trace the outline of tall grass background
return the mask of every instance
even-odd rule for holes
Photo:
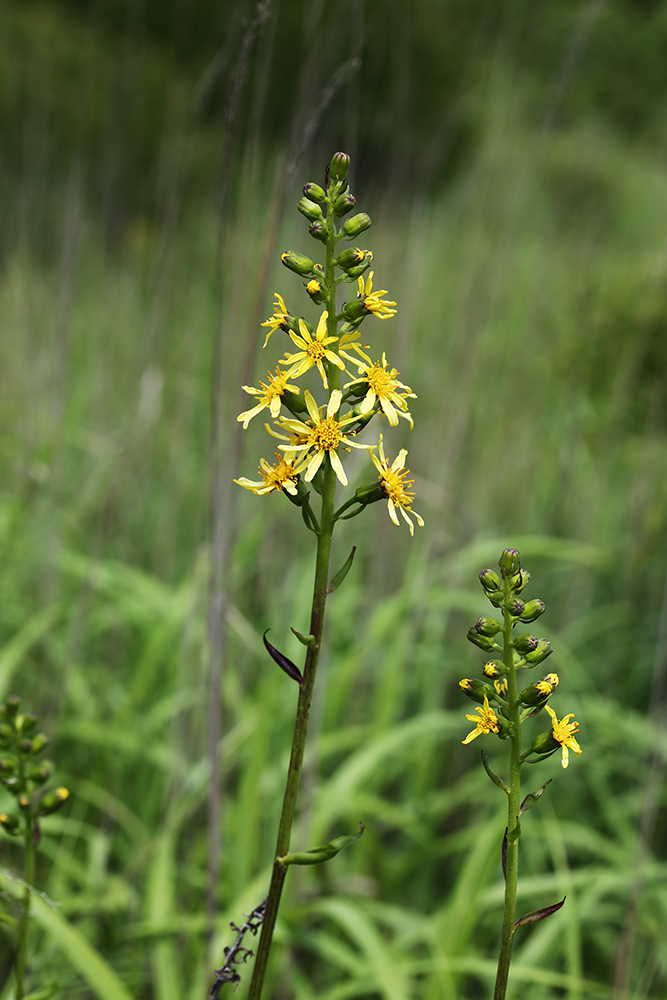
[[[1,272],[0,697],[17,692],[53,735],[59,780],[72,790],[71,807],[45,821],[38,878],[56,908],[36,899],[32,949],[36,982],[57,981],[67,997],[194,999],[206,990],[207,807],[211,764],[207,745],[210,390],[216,311],[222,309],[224,374],[221,406],[230,430],[221,454],[229,477],[254,474],[263,429],[244,434],[241,468],[231,467],[235,416],[245,405],[239,384],[258,316],[270,315],[273,288],[313,320],[298,279],[279,265],[279,249],[312,250],[292,203],[336,148],[362,149],[356,198],[372,216],[376,279],[400,303],[397,319],[364,330],[417,391],[414,431],[401,430],[425,527],[414,540],[393,527],[381,505],[339,530],[334,562],[358,545],[354,569],[332,600],[295,842],[305,848],[366,825],[365,837],[329,865],[294,875],[280,920],[268,994],[276,998],[474,1000],[490,995],[502,902],[500,851],[504,806],[469,746],[459,679],[479,668],[479,654],[464,641],[468,624],[487,610],[476,577],[508,544],[518,548],[548,609],[543,630],[554,642],[559,714],[576,711],[584,754],[565,772],[543,763],[532,769],[535,786],[556,777],[524,825],[520,905],[527,911],[568,895],[561,913],[517,935],[511,984],[515,999],[663,998],[667,989],[665,811],[667,628],[667,181],[659,136],[630,141],[595,114],[553,122],[552,105],[536,117],[534,92],[503,59],[489,60],[466,96],[476,138],[445,183],[410,180],[409,169],[379,169],[358,113],[364,101],[353,71],[334,103],[348,114],[332,128],[325,116],[293,176],[287,166],[326,78],[309,64],[303,106],[295,98],[290,148],[262,138],[262,61],[252,64],[246,123],[234,151],[220,300],[214,271],[219,234],[215,197],[221,130],[218,120],[192,121],[202,91],[162,77],[148,48],[128,52],[126,85],[150,103],[150,86],[166,96],[149,186],[155,204],[132,206],[131,186],[107,183],[84,141],[60,148],[61,112],[25,98],[22,175],[7,171]],[[304,630],[313,569],[310,542],[283,496],[237,498],[226,619],[228,654],[223,676],[221,867],[212,955],[221,962],[230,924],[261,901],[268,882],[295,701],[294,688],[265,656],[261,632],[297,659],[289,626]],[[99,37],[50,5],[6,7],[4,37],[58,41],[77,84],[101,72]],[[115,121],[111,86],[104,94],[99,162],[114,173],[114,143],[127,143],[128,120]],[[12,840],[0,834],[0,890],[10,893],[21,859]],[[43,58],[32,71],[16,55],[27,97],[54,61]],[[283,191],[289,199],[275,245],[266,244]],[[369,464],[353,453],[349,478],[366,481]],[[256,351],[253,378],[262,378],[268,362]],[[134,81],[131,59],[144,60]],[[13,996],[6,977],[0,1000]],[[63,108],[76,117],[74,95]]]

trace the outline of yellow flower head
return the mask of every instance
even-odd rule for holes
[[[368,391],[360,406],[360,411],[363,415],[370,413],[378,400],[391,426],[398,426],[398,416],[405,417],[413,427],[412,417],[407,408],[406,398],[417,398],[410,388],[398,380],[398,370],[389,369],[385,354],[382,355],[382,363],[377,362],[373,363],[370,357],[363,352],[356,343],[353,347],[362,360],[341,351],[342,356],[357,366],[360,377],[346,384],[345,388],[364,382],[368,384]],[[396,389],[404,389],[404,393],[398,393]]]
[[[327,348],[328,344],[338,340],[338,337],[326,337],[328,314],[325,310],[321,315],[316,332],[315,338],[312,337],[303,320],[299,319],[300,336],[290,331],[290,336],[295,345],[301,349],[297,352],[286,356],[282,364],[291,365],[286,374],[287,378],[299,377],[311,368],[316,366],[321,376],[324,387],[328,389],[328,383],[323,364],[324,359],[344,370],[344,362],[333,352]]]
[[[344,436],[343,430],[349,424],[355,422],[356,418],[349,415],[339,420],[336,416],[342,401],[342,394],[339,389],[332,392],[325,410],[320,410],[310,392],[306,390],[304,396],[310,419],[309,424],[296,419],[283,419],[279,426],[288,430],[304,443],[279,446],[290,453],[305,452],[303,465],[308,464],[304,480],[310,482],[318,471],[326,454],[341,484],[346,487],[348,483],[337,449],[341,446],[348,448],[370,449],[374,446],[357,443]]]
[[[298,386],[288,383],[286,373],[282,372],[277,367],[275,376],[268,372],[269,385],[260,381],[260,389],[247,386],[242,387],[245,391],[259,399],[258,405],[238,415],[237,421],[242,421],[244,430],[248,427],[250,420],[264,409],[269,408],[271,415],[275,420],[279,415],[281,406],[281,399],[287,389],[298,394],[300,390]]]
[[[289,329],[289,320],[292,318],[286,309],[285,303],[281,295],[274,291],[275,302],[274,300],[274,314],[261,324],[262,327],[271,327],[266,336],[263,348],[267,346],[269,340],[272,334],[277,328],[281,328],[287,332]]]
[[[469,733],[467,737],[461,742],[465,745],[469,743],[481,734],[499,733],[498,719],[494,711],[490,707],[488,698],[485,694],[483,706],[478,706],[475,711],[479,713],[479,717],[475,715],[466,715],[466,719],[477,724],[475,729]]]
[[[494,688],[496,692],[500,697],[504,697],[507,693],[508,687],[508,682],[506,678],[502,678],[494,680]]]
[[[489,661],[484,665],[483,670],[485,675],[491,678],[499,677],[499,669],[494,661]]]
[[[272,467],[263,457],[260,461],[259,473],[262,477],[261,481],[252,481],[246,478],[237,479],[233,481],[258,495],[265,495],[275,491],[285,490],[292,495],[297,495],[296,477],[300,468],[297,464],[295,459],[284,457],[278,453],[275,454],[277,461]]]
[[[552,736],[554,740],[562,745],[562,767],[567,769],[569,761],[569,749],[573,750],[576,756],[580,755],[582,751],[574,735],[579,729],[579,724],[575,722],[570,723],[569,720],[574,718],[574,713],[566,715],[562,720],[558,720],[555,712],[547,705],[544,707],[552,719]]]
[[[358,281],[359,291],[358,296],[362,299],[363,303],[364,309],[381,319],[390,318],[397,314],[396,302],[387,300],[382,301],[381,296],[386,295],[388,290],[372,291],[372,281],[374,272],[370,271],[365,285],[363,277],[359,277]]]
[[[414,495],[409,489],[415,481],[406,479],[409,472],[405,467],[405,460],[407,456],[407,450],[403,448],[390,466],[384,454],[382,434],[380,436],[378,446],[379,458],[372,452],[371,458],[380,474],[380,484],[388,499],[388,511],[391,519],[396,525],[400,524],[396,512],[397,507],[409,527],[411,535],[414,535],[414,526],[408,514],[413,514],[419,525],[423,527],[424,523],[422,518],[411,506]]]

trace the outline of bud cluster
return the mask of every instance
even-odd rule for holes
[[[44,733],[37,731],[37,717],[33,714],[20,714],[20,698],[11,695],[0,707],[0,781],[16,799],[17,813],[0,813],[0,826],[10,835],[24,836],[38,831],[38,820],[59,810],[70,795],[68,790],[63,787],[44,793],[44,787],[53,774],[53,763],[40,758],[50,741]]]

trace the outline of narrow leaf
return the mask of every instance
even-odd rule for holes
[[[482,750],[482,759],[483,765],[487,774],[493,782],[507,794],[510,795],[510,790],[503,780],[491,770],[488,764],[486,751]]]
[[[533,806],[541,796],[549,783],[554,779],[551,778],[536,791],[527,795],[521,804],[520,809],[520,814],[522,814]]]
[[[268,628],[263,635],[263,641],[266,648],[272,658],[289,677],[301,684],[303,679],[301,672],[295,664],[278,650],[266,639],[266,635],[269,630]]]
[[[327,591],[328,595],[332,593],[341,585],[348,573],[352,565],[356,551],[356,546],[353,546],[350,554],[344,565],[332,579],[329,584]]]
[[[508,847],[507,838],[507,827],[503,838],[502,849],[502,864],[503,874],[506,882],[507,858],[507,851]]]
[[[311,647],[315,645],[315,636],[311,634],[306,636],[298,631],[291,627],[291,631],[304,646]]]
[[[365,829],[364,824],[360,822],[360,831],[353,835],[339,837],[328,843],[305,851],[286,855],[277,859],[282,865],[287,866],[294,864],[301,865],[311,865],[318,864],[328,861],[361,837]]]
[[[564,904],[566,897],[561,901],[538,910],[533,911],[525,915],[515,923],[515,929],[519,927],[535,923],[547,917],[561,909]]]

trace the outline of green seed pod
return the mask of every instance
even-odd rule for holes
[[[342,230],[346,237],[352,239],[368,229],[372,224],[370,217],[365,213],[359,213],[346,221]]]
[[[7,833],[14,836],[20,832],[19,823],[18,819],[15,816],[4,813],[0,813],[0,824]]]
[[[314,266],[313,261],[308,257],[302,254],[297,253],[293,251],[287,251],[281,255],[282,263],[292,271],[303,276],[309,275],[313,272]]]
[[[546,608],[545,603],[537,598],[526,603],[522,614],[521,615],[521,621],[526,623],[533,622],[545,612]]]
[[[328,177],[333,182],[343,181],[347,177],[349,169],[350,161],[349,155],[342,152],[337,152],[334,155],[328,168]]]
[[[520,569],[520,553],[515,549],[509,548],[504,550],[500,557],[499,564],[502,576],[504,579],[517,573]]]
[[[305,217],[311,221],[319,221],[323,219],[323,215],[322,210],[316,202],[312,201],[306,197],[303,197],[297,204],[297,208]]]
[[[338,197],[334,204],[334,212],[336,216],[342,216],[346,214],[354,208],[356,204],[356,200],[349,190],[348,192]]]
[[[505,666],[502,660],[496,659],[498,660],[491,660],[484,664],[483,671],[486,676],[492,679],[502,676],[505,672]]]
[[[496,693],[492,686],[480,680],[473,678],[465,678],[459,681],[459,685],[465,694],[474,701],[482,704],[485,698],[490,699],[494,698]]]
[[[16,717],[20,704],[20,697],[15,695],[10,695],[6,700],[0,709],[0,716],[4,719],[10,720]]]
[[[532,665],[538,664],[547,658],[553,652],[553,648],[549,640],[542,638],[539,641],[535,650],[524,653],[526,661]]]
[[[48,794],[42,799],[39,808],[39,816],[45,816],[49,815],[60,809],[69,797],[69,792],[67,788],[59,787],[56,791]]]
[[[481,617],[476,623],[474,627],[479,634],[492,637],[502,630],[502,625],[494,619],[489,617]]]
[[[480,574],[480,583],[486,592],[494,592],[500,590],[500,579],[494,571],[490,569],[485,569]]]
[[[303,193],[306,198],[317,203],[322,204],[326,201],[327,197],[326,193],[321,186],[312,182],[308,182],[303,189]]]
[[[535,636],[528,634],[521,634],[514,637],[513,644],[517,651],[525,656],[525,655],[534,651],[538,648],[538,641]]]
[[[357,247],[344,250],[335,258],[334,263],[337,266],[347,271],[351,268],[364,264],[367,252]]]
[[[320,304],[326,301],[327,297],[326,293],[323,287],[322,283],[319,279],[313,278],[306,285],[306,290],[310,297],[316,304]]]
[[[327,229],[326,224],[322,221],[316,221],[311,223],[308,230],[311,236],[323,243],[327,243]]]
[[[467,636],[468,640],[485,651],[491,651],[499,648],[493,639],[477,632],[475,626],[472,626],[468,631]]]

